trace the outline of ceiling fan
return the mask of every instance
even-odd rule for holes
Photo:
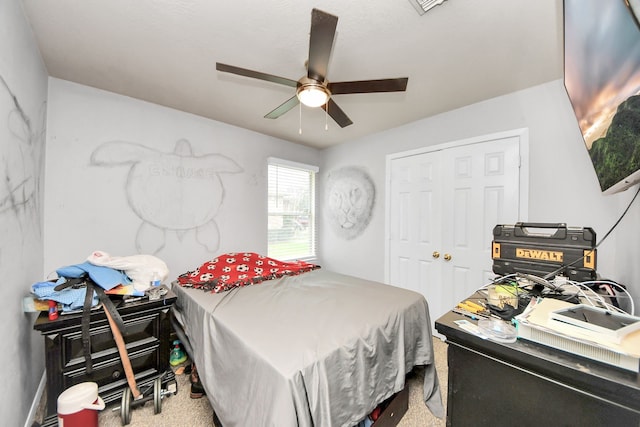
[[[314,8],[312,12],[308,60],[307,65],[307,75],[295,80],[216,62],[216,70],[263,80],[296,88],[296,94],[267,114],[265,118],[275,119],[281,116],[300,103],[312,107],[322,107],[340,127],[350,126],[353,122],[333,100],[332,95],[344,94],[405,91],[407,86],[408,78],[401,78],[337,82],[327,82],[327,70],[336,30],[338,17]]]

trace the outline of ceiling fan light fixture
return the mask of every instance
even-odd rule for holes
[[[325,130],[327,126],[327,121],[329,116],[342,128],[352,125],[353,121],[348,116],[331,98],[333,94],[340,95],[362,93],[393,92],[402,92],[406,90],[408,77],[401,78],[332,82],[328,82],[326,77],[328,65],[336,32],[338,17],[314,8],[311,15],[311,27],[309,35],[309,55],[305,65],[307,73],[297,81],[286,78],[216,62],[216,70],[275,83],[296,88],[295,96],[292,96],[280,105],[268,113],[264,117],[268,119],[276,119],[297,106],[301,114],[303,104],[312,108],[322,107],[325,111]],[[441,2],[446,0],[427,0]]]
[[[316,82],[313,81],[302,83],[298,86],[296,94],[300,102],[305,105],[312,108],[319,107],[327,103],[331,95],[328,89],[324,86]]]

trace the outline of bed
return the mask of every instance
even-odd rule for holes
[[[416,366],[424,366],[424,402],[435,416],[442,417],[444,413],[438,380],[433,361],[431,323],[425,298],[416,292],[319,269],[301,274],[276,278],[251,285],[214,293],[173,284],[173,290],[178,297],[174,309],[177,331],[197,366],[199,375],[215,413],[224,427],[242,426],[315,427],[351,427],[357,424],[379,404],[404,388],[406,375]]]

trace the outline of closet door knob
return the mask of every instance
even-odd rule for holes
[[[432,257],[437,259],[438,257],[439,259],[440,253],[438,251],[434,251],[432,254]]]
[[[451,255],[447,253],[447,254],[444,255],[444,257],[445,261],[449,261],[453,258],[452,257]]]

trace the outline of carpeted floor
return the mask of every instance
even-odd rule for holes
[[[408,380],[409,390],[409,407],[407,412],[403,417],[397,427],[417,427],[446,426],[446,420],[434,417],[426,406],[423,401],[423,382],[424,378],[419,371],[417,376]],[[448,376],[447,355],[447,344],[438,338],[433,337],[434,346],[435,362],[439,380],[444,408],[446,413],[447,383]]]
[[[180,426],[201,427],[213,425],[211,406],[206,398],[196,399],[191,399],[189,395],[190,388],[189,375],[176,375],[178,391],[175,395],[170,395],[163,398],[161,402],[161,413],[154,415],[153,401],[149,401],[140,407],[136,407],[131,410],[131,427],[171,427]],[[397,427],[414,427],[445,426],[445,420],[436,418],[432,415],[423,402],[423,378],[422,371],[418,369],[409,377],[408,383],[409,389],[409,408]],[[446,352],[447,344],[434,336],[434,346],[436,367],[439,377],[443,402],[446,409],[447,381],[447,363]],[[122,426],[119,405],[112,405],[99,413],[99,426],[104,427],[113,427]]]
[[[212,409],[207,398],[193,399],[189,397],[190,388],[189,375],[176,375],[178,390],[176,394],[163,397],[161,401],[161,412],[154,415],[154,406],[153,401],[149,401],[138,407],[131,407],[131,421],[129,426],[136,427],[147,427],[206,426],[212,426]],[[111,427],[122,426],[119,403],[105,408],[99,415],[99,427]]]

